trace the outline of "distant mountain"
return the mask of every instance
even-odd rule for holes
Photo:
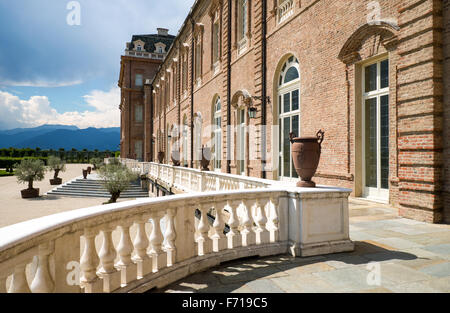
[[[34,148],[38,147],[44,150],[52,149],[57,150],[61,148],[68,150],[74,148],[78,150],[86,149],[91,150],[109,150],[113,151],[119,149],[120,137],[120,127],[108,128],[94,128],[80,129],[76,126],[54,125],[43,125],[38,127],[26,129],[17,129],[0,131],[0,148],[7,148],[11,147],[18,148]]]

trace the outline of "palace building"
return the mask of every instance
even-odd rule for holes
[[[158,34],[133,36],[122,57],[119,84],[121,91],[121,157],[156,163],[159,154],[164,153],[164,163],[171,164],[172,151],[178,152],[183,166],[200,168],[201,147],[210,147],[212,152],[211,170],[275,180],[298,180],[291,156],[290,132],[300,136],[315,136],[320,129],[325,132],[320,163],[314,181],[319,184],[352,188],[353,195],[387,203],[398,207],[401,216],[429,222],[450,222],[450,0],[383,0],[377,1],[287,0],[196,0],[177,35],[171,37],[166,29],[159,29]]]

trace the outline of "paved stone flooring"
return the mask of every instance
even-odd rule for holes
[[[156,292],[164,292],[257,293],[284,293],[365,292],[376,293],[405,292],[409,293],[422,292],[431,293],[450,292],[450,225],[433,225],[398,217],[396,210],[388,206],[357,199],[350,199],[350,230],[351,238],[355,243],[355,252],[304,258],[293,258],[288,255],[263,258],[255,258],[230,262],[201,273],[193,275]]]

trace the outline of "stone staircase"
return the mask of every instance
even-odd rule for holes
[[[101,183],[101,181],[96,176],[92,177],[87,177],[89,179],[77,178],[67,183],[57,187],[46,194],[48,195],[56,196],[77,197],[89,197],[106,198],[110,198],[110,195]],[[137,198],[148,198],[149,194],[147,190],[142,189],[139,180],[130,184],[129,188],[121,194],[120,198],[134,199]]]

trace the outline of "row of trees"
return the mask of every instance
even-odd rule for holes
[[[73,148],[70,150],[66,150],[62,148],[58,150],[48,149],[50,150],[42,150],[39,148],[33,149],[27,148],[23,149],[9,148],[0,148],[0,158],[9,158],[7,157],[16,158],[32,157],[41,158],[46,158],[51,156],[58,157],[63,160],[70,163],[80,163],[89,162],[93,158],[119,157],[119,152],[110,150],[100,151],[97,149],[90,151],[86,149],[80,150]]]

